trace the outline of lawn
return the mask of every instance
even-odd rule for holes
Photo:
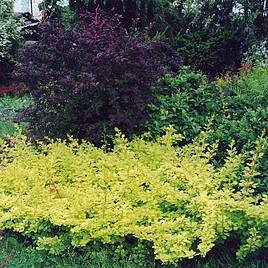
[[[15,133],[19,126],[23,129],[27,126],[23,123],[19,125],[15,123],[17,120],[17,116],[21,111],[30,106],[32,102],[31,98],[27,95],[23,95],[25,96],[0,96],[0,137],[4,138]]]

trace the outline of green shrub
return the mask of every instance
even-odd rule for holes
[[[261,161],[259,168],[259,174],[258,178],[260,191],[268,191],[268,141],[267,137],[268,129],[268,69],[258,66],[256,66],[251,69],[243,72],[232,79],[226,79],[222,81],[218,80],[218,87],[223,93],[223,103],[224,117],[218,117],[215,121],[215,131],[212,137],[214,140],[218,139],[222,141],[223,150],[232,139],[238,140],[236,143],[239,150],[246,150],[253,147],[254,141],[264,130],[267,142],[263,151],[265,156]]]
[[[6,81],[8,74],[12,68],[12,52],[14,52],[14,46],[18,43],[19,39],[18,25],[13,16],[13,0],[1,0],[0,5],[0,85]]]
[[[163,78],[161,87],[156,89],[156,93],[158,101],[157,103],[149,105],[150,109],[149,118],[145,124],[145,128],[153,137],[158,136],[163,134],[168,126],[172,126],[185,137],[185,142],[191,141],[195,136],[199,134],[202,129],[208,122],[214,113],[219,112],[221,108],[219,102],[220,100],[216,93],[216,88],[215,84],[209,84],[205,76],[198,72],[193,72],[189,67],[183,67],[176,77],[167,76]]]
[[[249,70],[241,72],[240,75],[233,77],[228,76],[210,84],[203,75],[193,72],[188,68],[183,68],[179,74],[174,78],[170,77],[164,78],[162,89],[158,89],[158,103],[150,105],[151,112],[148,120],[145,125],[146,131],[150,132],[153,137],[164,133],[166,127],[170,125],[185,136],[185,142],[190,142],[213,118],[212,129],[210,136],[211,142],[220,141],[219,149],[216,158],[220,164],[226,155],[226,150],[231,141],[235,140],[236,147],[239,151],[252,148],[255,140],[265,130],[268,134],[268,70],[264,68],[256,66]],[[268,191],[268,185],[267,158],[266,156],[260,165],[259,186],[261,191]],[[268,143],[263,151],[267,156],[268,152]]]
[[[268,245],[267,229],[268,225],[268,205],[267,196],[255,195],[254,178],[256,174],[256,162],[260,156],[258,152],[254,153],[250,162],[245,165],[242,155],[230,148],[224,165],[216,170],[210,162],[215,153],[216,145],[210,146],[206,143],[207,133],[203,134],[191,144],[181,148],[173,146],[174,142],[181,139],[180,135],[176,135],[169,131],[155,142],[138,139],[129,142],[122,136],[118,135],[115,142],[114,150],[109,152],[84,142],[79,145],[76,140],[56,141],[45,144],[40,143],[37,149],[20,136],[6,143],[1,140],[0,171],[0,230],[15,231],[31,238],[39,250],[46,250],[53,254],[57,254],[71,247],[93,247],[99,244],[112,245],[117,254],[126,254],[129,245],[136,245],[135,249],[142,254],[153,249],[156,258],[164,262],[175,262],[179,260],[196,256],[205,256],[216,244],[220,244],[231,237],[239,239],[241,244],[237,254],[241,259],[250,253]],[[261,146],[263,139],[259,139],[257,148]]]

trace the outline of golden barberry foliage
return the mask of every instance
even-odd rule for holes
[[[85,142],[81,144],[71,138],[67,141],[53,141],[35,146],[28,143],[25,138],[19,135],[8,143],[0,139],[0,229],[15,231],[32,238],[38,249],[45,249],[56,255],[70,246],[82,247],[93,241],[99,241],[105,244],[120,244],[124,237],[131,236],[143,241],[148,241],[152,244],[156,258],[164,262],[173,262],[186,258],[191,258],[198,255],[204,256],[217,244],[235,235],[243,241],[237,255],[241,258],[263,246],[268,246],[268,198],[254,195],[254,172],[249,176],[243,173],[249,174],[250,163],[244,172],[241,168],[243,157],[231,149],[224,165],[217,169],[210,163],[217,146],[207,146],[205,133],[191,144],[181,148],[172,145],[181,137],[169,131],[165,135],[154,142],[149,142],[140,137],[130,142],[118,133],[113,151],[97,148]]]

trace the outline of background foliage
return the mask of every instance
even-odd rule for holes
[[[265,1],[244,1],[222,0],[190,1],[185,0],[171,1],[156,1],[156,8],[155,28],[163,39],[174,45],[182,55],[186,64],[211,76],[219,75],[227,71],[237,70],[240,66],[244,58],[246,53],[250,52],[253,45],[260,47],[263,41],[267,40],[267,13],[264,9],[265,5]]]
[[[185,0],[125,0],[119,1],[115,0],[69,0],[70,6],[69,15],[71,10],[78,15],[85,10],[93,12],[97,7],[106,11],[113,11],[122,16],[123,26],[129,30],[134,23],[140,29],[147,30],[152,37],[159,39],[173,45],[183,57],[185,64],[203,72],[212,77],[225,73],[227,71],[237,71],[245,59],[245,55],[257,49],[263,54],[267,49],[268,15],[268,6],[266,0],[254,0],[250,1],[244,0],[207,0],[203,1],[197,0],[193,1]],[[66,7],[62,8],[57,1],[45,0],[43,8],[52,9],[47,6],[53,6],[54,13],[59,19],[66,11]],[[69,16],[70,19],[75,17]]]
[[[268,131],[268,105],[267,101],[268,87],[268,71],[266,67],[255,66],[251,69],[242,70],[240,75],[234,76],[229,76],[219,79],[215,82],[208,82],[205,76],[200,73],[191,71],[188,67],[184,67],[176,77],[167,76],[162,79],[162,84],[157,94],[158,102],[150,105],[149,119],[145,122],[145,130],[149,132],[153,137],[161,135],[165,132],[165,128],[170,125],[185,136],[185,142],[191,141],[212,120],[210,138],[212,142],[219,140],[220,144],[216,159],[221,162],[231,141],[234,140],[236,148],[240,151],[251,149],[256,139],[264,130],[266,138]],[[260,176],[259,186],[260,190],[267,190],[268,175],[267,170],[268,162],[267,164],[268,143],[266,143],[264,151],[265,156],[260,167]]]
[[[9,77],[8,75],[12,69],[12,64],[14,49],[17,44],[18,44],[19,38],[18,24],[16,22],[13,16],[13,0],[3,0],[0,4],[0,85],[6,82]]]

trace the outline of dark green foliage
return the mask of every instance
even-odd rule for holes
[[[5,263],[8,268],[77,268],[136,268],[140,267],[145,268],[221,268],[266,268],[268,264],[267,256],[263,255],[258,258],[252,258],[243,263],[238,264],[229,248],[220,248],[215,251],[204,259],[196,259],[184,262],[183,264],[165,266],[157,263],[153,260],[139,256],[139,260],[138,264],[133,259],[134,255],[120,259],[115,257],[111,258],[109,250],[104,248],[94,252],[81,252],[73,251],[67,252],[61,256],[53,256],[46,253],[34,251],[28,244],[27,240],[19,239],[10,235],[4,237],[0,245],[0,266]]]
[[[187,142],[191,141],[201,130],[206,125],[213,114],[218,113],[219,115],[221,109],[219,93],[216,90],[216,84],[209,84],[204,76],[200,73],[191,71],[188,67],[184,67],[177,76],[173,77],[168,76],[163,78],[160,92],[157,92],[158,103],[150,105],[151,111],[149,115],[149,119],[146,123],[146,127],[153,136],[158,136],[163,134],[166,127],[170,125],[174,127],[179,133],[183,134]]]
[[[267,35],[268,15],[263,11],[264,1],[249,1],[215,0],[195,1],[195,5],[192,5],[192,1],[174,1],[178,4],[173,6],[169,0],[157,1],[154,29],[159,33],[161,38],[173,44],[183,56],[185,64],[202,71],[211,76],[215,76],[223,73],[227,71],[237,70],[240,66],[245,57],[245,53],[250,51],[253,45],[258,46],[262,41],[267,39]]]
[[[216,159],[220,164],[229,145],[234,139],[236,147],[240,151],[254,150],[256,139],[265,131],[264,137],[267,137],[268,127],[268,70],[261,67],[255,67],[242,73],[237,77],[227,77],[216,82],[209,83],[204,76],[199,73],[193,72],[188,68],[183,68],[179,74],[175,77],[165,77],[163,80],[163,85],[158,96],[158,103],[150,105],[151,113],[150,111],[149,120],[145,123],[146,130],[150,132],[152,136],[157,136],[163,134],[165,128],[171,125],[179,132],[185,136],[185,142],[189,142],[212,120],[211,132],[210,136],[211,142],[220,141],[219,148]],[[259,191],[267,191],[268,183],[268,142],[267,138],[262,151],[264,155],[260,165],[259,176],[255,179],[259,182]]]

